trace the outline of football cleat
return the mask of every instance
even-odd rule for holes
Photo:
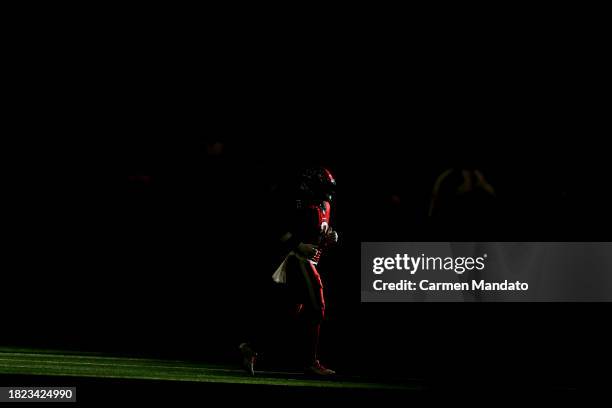
[[[317,360],[314,364],[306,368],[305,370],[307,374],[311,374],[313,375],[326,377],[327,376],[332,376],[336,374],[336,372],[332,370],[325,367]]]
[[[239,347],[241,353],[243,357],[243,367],[251,377],[255,375],[255,371],[254,371],[257,358],[257,353],[251,348],[249,344],[243,342]]]

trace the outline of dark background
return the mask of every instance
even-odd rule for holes
[[[339,186],[335,222],[343,244],[320,265],[328,290],[328,316],[323,335],[323,360],[342,373],[380,377],[402,375],[459,383],[519,381],[581,383],[591,379],[609,360],[608,304],[361,304],[359,297],[359,242],[379,240],[587,241],[610,240],[609,166],[605,136],[610,134],[603,98],[608,94],[607,65],[597,43],[597,25],[576,33],[544,30],[520,37],[518,29],[494,33],[494,20],[487,29],[443,32],[434,28],[402,34],[392,29],[360,34],[339,30],[331,35],[307,31],[295,42],[275,32],[243,36],[228,29],[211,33],[188,24],[178,32],[126,30],[115,37],[107,27],[82,40],[82,28],[34,36],[11,63],[16,72],[6,116],[11,119],[11,132],[26,144],[24,159],[9,168],[4,197],[6,205],[3,280],[0,304],[5,316],[1,344],[107,351],[223,362],[236,362],[236,347],[269,300],[267,283],[280,258],[275,241],[286,211],[285,185],[303,165],[325,164],[336,174]],[[427,216],[436,177],[449,168],[479,168],[496,191],[495,200],[462,206],[462,211],[443,221]]]
[[[343,244],[320,265],[328,289],[328,320],[323,328],[323,360],[347,374],[424,377],[435,381],[450,380],[499,381],[513,380],[575,384],[584,380],[589,368],[608,359],[607,304],[360,304],[359,242],[371,240],[525,240],[585,241],[605,239],[610,226],[609,203],[603,191],[609,176],[603,162],[575,161],[561,143],[551,146],[550,154],[536,153],[505,157],[482,146],[464,154],[448,152],[442,144],[417,142],[415,136],[398,136],[395,140],[335,138],[312,135],[277,141],[197,138],[167,145],[165,152],[147,141],[130,147],[135,163],[154,156],[169,158],[161,173],[145,176],[68,173],[43,173],[20,176],[22,194],[10,198],[17,205],[8,222],[11,239],[6,244],[8,258],[2,304],[7,321],[3,344],[105,351],[230,363],[237,363],[236,346],[251,335],[253,319],[263,319],[272,304],[269,280],[282,256],[277,243],[290,202],[286,186],[303,165],[325,164],[335,172],[339,185],[335,223]],[[427,216],[435,179],[447,168],[479,168],[496,191],[492,210],[476,212],[466,209],[443,222]],[[513,143],[513,139],[496,139],[497,143]],[[285,332],[286,343],[296,341]]]

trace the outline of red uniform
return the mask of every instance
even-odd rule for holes
[[[282,238],[287,256],[272,277],[274,281],[285,286],[292,309],[300,320],[303,330],[306,347],[304,351],[304,362],[308,372],[320,375],[329,375],[335,372],[322,366],[317,359],[320,325],[325,316],[324,286],[317,266],[326,249],[337,242],[338,237],[331,227],[331,203],[335,181],[328,170],[320,168],[307,170],[304,174],[299,189],[300,200],[296,201],[295,213],[289,225],[289,232]],[[254,363],[253,352],[245,342],[241,347],[245,357],[244,365],[252,374]]]
[[[324,318],[325,304],[322,279],[316,267],[328,244],[326,239],[331,229],[330,225],[331,219],[331,204],[326,201],[318,202],[298,203],[298,217],[296,221],[299,225],[295,229],[299,231],[296,240],[305,244],[309,244],[318,248],[316,255],[309,258],[305,258],[294,252],[288,257],[287,282],[300,304],[304,305],[305,312],[311,312],[316,319],[320,321]]]
[[[333,235],[331,225],[331,204],[327,201],[310,201],[308,202],[298,202],[297,211],[292,238],[293,246],[297,242],[297,248],[290,252],[285,261],[286,277],[286,283],[290,293],[290,297],[294,304],[299,317],[303,319],[305,335],[308,346],[306,360],[312,362],[317,360],[317,354],[320,324],[325,316],[325,309],[324,286],[320,275],[317,269],[317,265],[328,246],[336,241],[329,237]],[[311,245],[317,248],[316,255],[307,257],[300,253],[299,243]]]

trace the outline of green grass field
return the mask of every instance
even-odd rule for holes
[[[0,376],[30,376],[96,378],[177,382],[238,384],[259,384],[268,386],[322,388],[341,388],[371,390],[414,390],[422,388],[416,381],[380,382],[354,377],[339,377],[331,380],[311,379],[300,373],[260,371],[255,377],[248,376],[238,367],[214,365],[184,361],[123,357],[92,353],[10,348],[0,348]]]

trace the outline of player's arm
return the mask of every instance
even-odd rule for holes
[[[329,229],[325,234],[322,240],[322,244],[325,248],[329,248],[333,247],[337,245],[339,240],[339,234],[334,230],[330,228]]]

